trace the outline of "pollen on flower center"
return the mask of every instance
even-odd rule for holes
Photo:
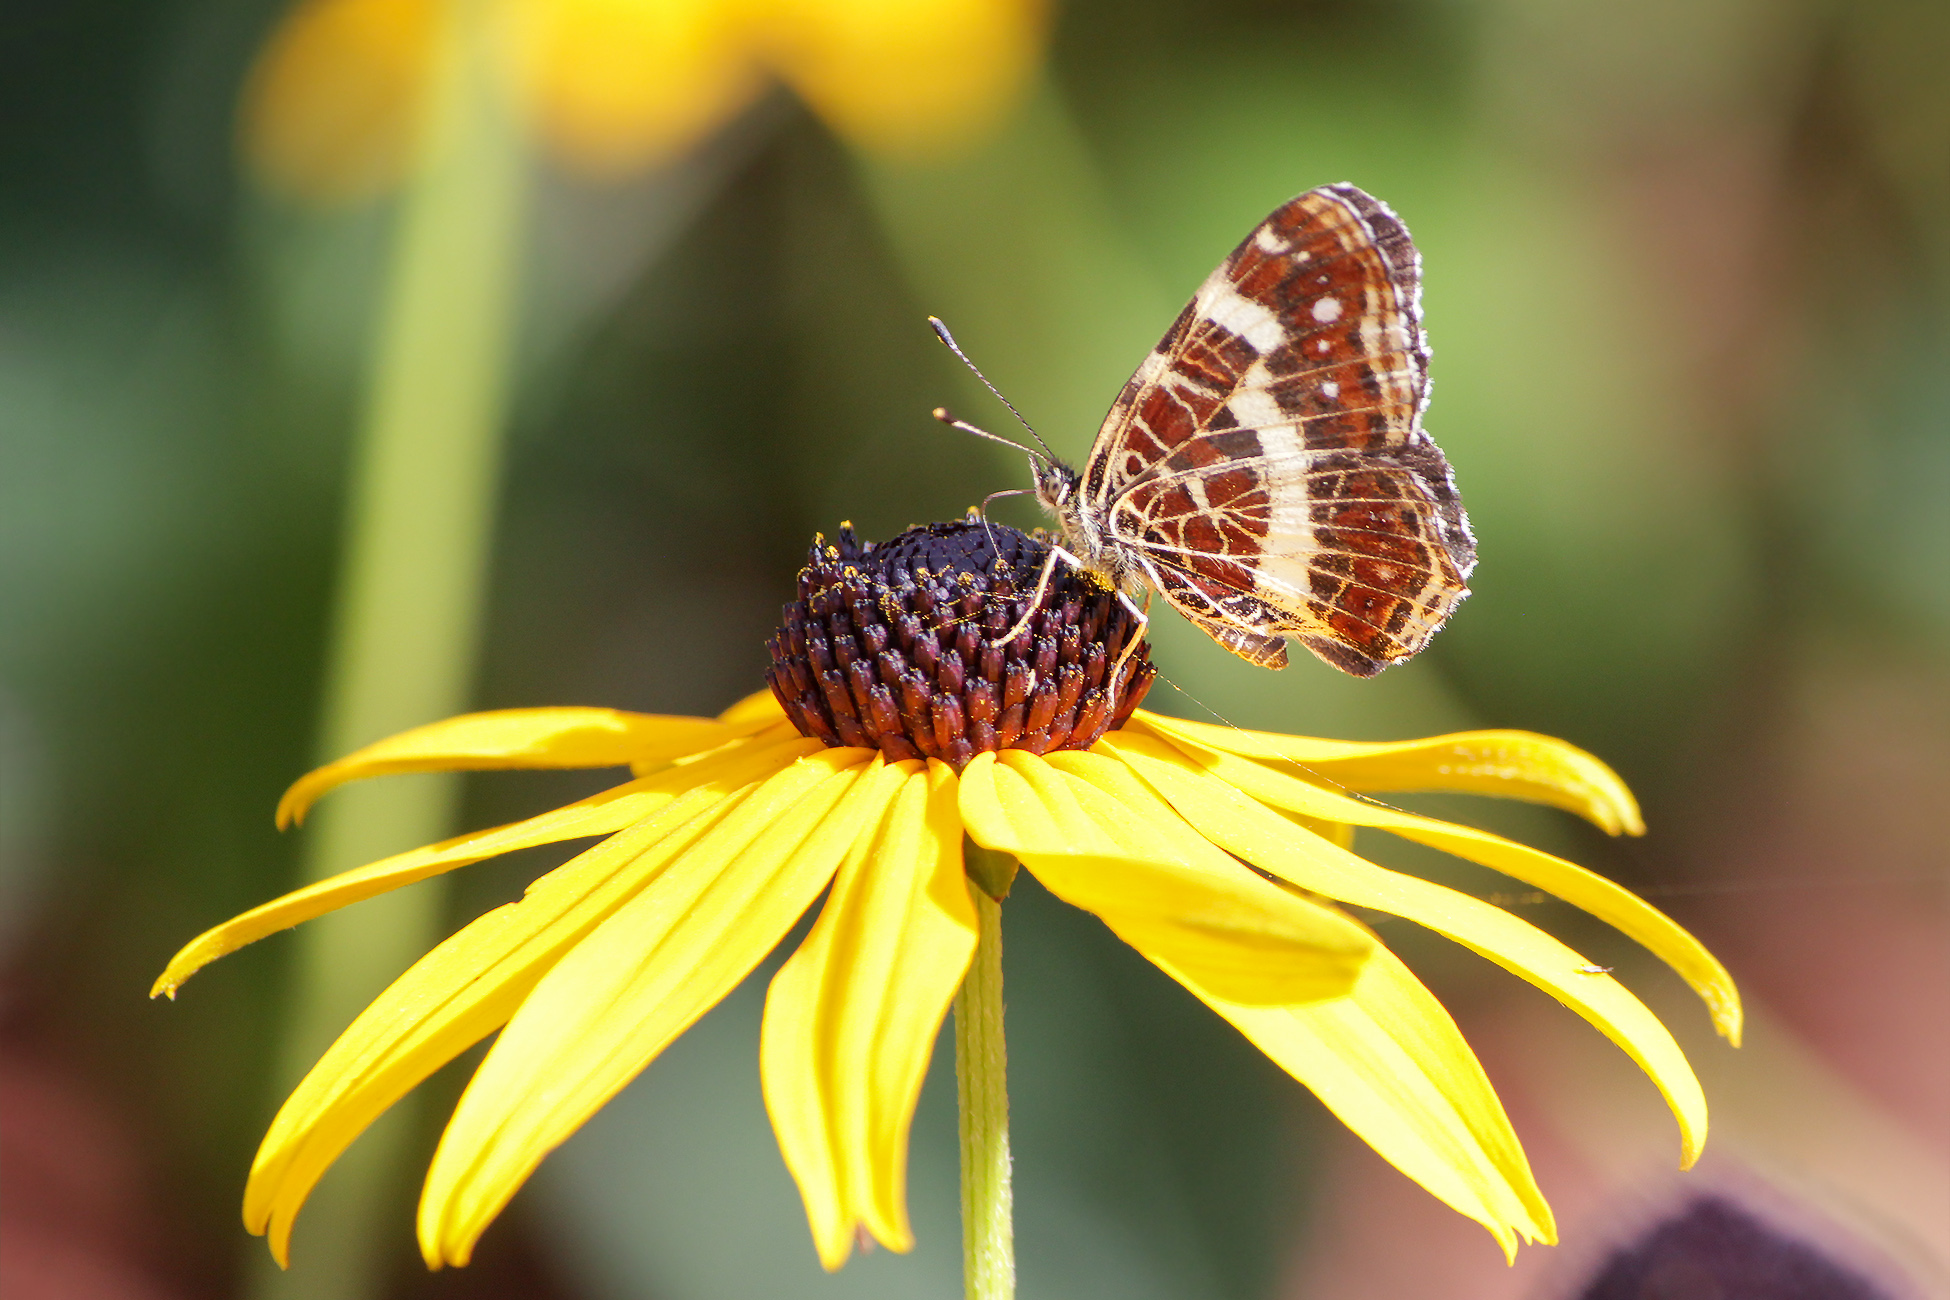
[[[768,642],[772,663],[766,681],[798,731],[831,746],[877,747],[891,760],[938,757],[959,771],[978,753],[1014,748],[1038,753],[1088,747],[1129,718],[1155,678],[1145,642],[1125,654],[1140,625],[1114,592],[1058,563],[1026,627],[1004,643],[1027,613],[1050,547],[1027,533],[972,518],[911,529],[884,543],[860,542],[847,525],[832,544],[818,537],[798,578],[798,599],[784,606],[782,626]]]

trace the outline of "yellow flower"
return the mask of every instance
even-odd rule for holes
[[[1486,901],[1370,863],[1349,849],[1354,827],[1375,827],[1491,867],[1577,905],[1643,943],[1691,983],[1729,1038],[1739,1033],[1739,1000],[1725,971],[1691,936],[1627,890],[1568,862],[1490,833],[1397,811],[1365,795],[1419,789],[1498,795],[1565,807],[1612,833],[1641,831],[1632,796],[1602,762],[1561,742],[1524,732],[1486,731],[1386,744],[1335,742],[1197,724],[1131,709],[1152,674],[1131,621],[1109,596],[1066,574],[1054,582],[1017,659],[996,639],[1022,607],[991,542],[1018,575],[1035,573],[1035,544],[1008,530],[965,523],[915,531],[880,547],[817,547],[774,645],[773,693],[751,696],[714,720],[559,707],[466,715],[384,740],[305,776],[285,794],[278,820],[288,826],[329,789],[360,777],[416,771],[631,766],[633,780],[553,812],[390,858],[297,891],[207,932],[178,953],[154,988],[168,994],[213,958],[303,920],[431,875],[521,848],[598,836],[600,841],[436,947],[360,1015],[296,1089],[266,1135],[246,1189],[244,1220],[284,1261],[293,1219],[318,1177],[372,1119],[442,1065],[499,1030],[448,1124],[425,1182],[418,1232],[428,1264],[465,1263],[484,1229],[544,1157],[756,967],[824,893],[813,929],[771,982],[760,1061],[767,1107],[827,1269],[843,1264],[861,1227],[893,1250],[911,1246],[904,1191],[907,1133],[933,1042],[978,941],[962,839],[1013,856],[1056,896],[1089,911],[1244,1033],[1389,1161],[1514,1250],[1519,1240],[1554,1240],[1551,1215],[1494,1091],[1451,1018],[1408,969],[1338,903],[1410,918],[1488,957],[1566,1003],[1626,1050],[1667,1097],[1690,1165],[1706,1135],[1706,1106],[1692,1071],[1665,1026],[1621,985],[1558,941]]]
[[[688,148],[756,100],[776,76],[838,131],[863,147],[898,156],[929,155],[958,148],[992,126],[1015,98],[1040,54],[1046,25],[1042,0],[477,0],[496,34],[507,79],[542,142],[571,170],[593,177],[615,176],[665,161]],[[397,181],[409,165],[424,90],[430,78],[443,0],[300,0],[266,42],[246,89],[242,127],[244,151],[258,173],[284,190],[314,199],[345,201],[371,196]]]

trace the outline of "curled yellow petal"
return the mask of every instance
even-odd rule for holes
[[[276,813],[281,829],[299,821],[320,796],[345,782],[380,775],[427,771],[586,768],[664,761],[711,748],[736,738],[741,732],[714,719],[644,714],[601,708],[568,707],[500,710],[458,716],[391,736],[308,773],[286,790]]]
[[[1457,1211],[1483,1224],[1511,1256],[1520,1240],[1556,1240],[1552,1216],[1501,1104],[1470,1047],[1439,1002],[1391,952],[1378,944],[1348,998],[1277,1008],[1231,1003],[1175,971],[1190,989],[1323,1101],[1331,1112],[1398,1169]]]
[[[511,27],[518,74],[538,130],[572,169],[596,177],[610,177],[673,157],[752,102],[764,85],[741,6],[720,0],[511,0]]]
[[[618,830],[651,810],[659,800],[658,793],[642,788],[648,783],[639,780],[517,823],[462,835],[434,845],[399,854],[296,890],[211,928],[178,951],[151,988],[151,998],[163,993],[173,998],[180,985],[205,965],[252,942],[337,909],[444,872],[507,852]]]
[[[542,1158],[751,971],[825,887],[862,826],[883,809],[903,779],[872,750],[821,748],[765,782],[573,948],[541,979],[502,1032],[464,1093],[435,1154],[421,1200],[418,1237],[429,1266],[466,1263],[479,1236]]]
[[[306,0],[291,9],[262,49],[245,88],[239,130],[244,157],[259,177],[288,194],[319,202],[350,202],[374,197],[398,181],[410,165],[434,53],[439,10],[433,0]]]
[[[204,965],[252,942],[331,911],[452,869],[520,849],[609,833],[643,818],[687,788],[701,787],[728,792],[755,774],[818,748],[818,742],[797,738],[785,742],[749,741],[713,755],[703,763],[673,772],[636,780],[524,821],[463,835],[438,844],[402,853],[298,889],[231,919],[197,937],[176,954],[152,987],[151,996],[174,995],[177,988]]]
[[[1281,735],[1199,723],[1141,711],[1135,723],[1172,741],[1267,763],[1319,784],[1366,793],[1444,791],[1517,799],[1558,807],[1584,817],[1610,834],[1643,834],[1644,827],[1636,800],[1619,776],[1595,756],[1557,739],[1535,733],[1510,730],[1475,731],[1407,741],[1379,743],[1350,742]]]
[[[1280,1004],[1344,995],[1373,945],[1364,931],[1344,917],[1248,872],[1197,834],[1168,806],[1106,758],[1071,752],[1043,758],[1021,751],[1003,751],[999,756],[979,755],[962,773],[960,807],[964,824],[977,844],[1014,855],[1056,896],[1094,913],[1143,955],[1192,973],[1207,987],[1243,1003]]]
[[[1122,759],[1212,843],[1291,884],[1315,894],[1404,917],[1457,941],[1552,994],[1613,1040],[1643,1069],[1664,1095],[1681,1131],[1683,1165],[1690,1166],[1697,1158],[1706,1135],[1707,1109],[1698,1081],[1670,1032],[1638,999],[1567,946],[1499,908],[1445,887],[1376,866],[1316,836],[1250,798],[1175,749],[1144,737],[1115,736],[1099,742],[1098,750]]]
[[[1262,802],[1306,817],[1380,828],[1407,839],[1433,846],[1502,872],[1575,905],[1636,940],[1675,970],[1706,1003],[1717,1030],[1737,1045],[1742,1021],[1740,997],[1728,971],[1703,944],[1669,917],[1627,889],[1581,866],[1483,830],[1409,814],[1371,801],[1347,797],[1280,767],[1174,739],[1168,748],[1153,738],[1134,736],[1113,739],[1111,747],[1121,753],[1149,753],[1195,764],[1218,780]]]
[[[479,917],[420,960],[374,1001],[332,1045],[285,1102],[260,1146],[246,1191],[243,1216],[250,1231],[266,1233],[275,1258],[287,1263],[292,1224],[318,1178],[368,1124],[423,1079],[506,1022],[539,979],[570,949],[746,798],[759,782],[793,761],[794,754],[774,748],[769,768],[747,773],[744,783],[725,787],[705,783],[685,791],[651,814],[535,881],[520,900]]]
[[[769,52],[784,78],[835,130],[869,149],[902,157],[925,157],[961,148],[992,127],[1015,102],[1039,60],[1048,22],[1043,0],[759,0]]]
[[[801,1190],[822,1264],[830,1271],[846,1262],[861,1226],[888,1248],[903,1252],[913,1246],[905,1196],[908,1132],[936,1036],[975,949],[977,921],[963,868],[955,775],[939,762],[900,764],[909,771],[878,825],[869,826],[850,849],[812,932],[772,981],[766,1002],[760,1057],[766,1104],[786,1162]]]

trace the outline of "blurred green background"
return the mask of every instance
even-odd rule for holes
[[[994,132],[966,152],[916,163],[856,150],[780,90],[669,164],[597,183],[529,157],[501,471],[474,707],[575,703],[712,714],[760,684],[764,641],[812,534],[847,519],[877,538],[1026,482],[1020,459],[931,423],[937,403],[1000,430],[1003,419],[924,326],[936,312],[1059,451],[1080,459],[1108,401],[1209,268],[1271,207],[1308,186],[1349,179],[1393,204],[1423,248],[1435,384],[1428,425],[1452,459],[1482,546],[1473,597],[1419,661],[1360,684],[1308,660],[1270,676],[1160,617],[1155,709],[1355,739],[1504,725],[1558,734],[1613,761],[1644,799],[1651,835],[1611,845],[1552,815],[1427,802],[1566,852],[1645,891],[1720,950],[1780,1045],[1771,1094],[1834,1142],[1805,1149],[1746,1104],[1724,1047],[1699,1046],[1728,1165],[1917,1277],[1943,1267],[1950,1219],[1950,955],[1942,810],[1950,753],[1950,10],[1936,0],[1695,0],[1597,6],[1536,0],[1073,0],[1055,9],[1046,62]],[[372,366],[396,202],[304,204],[252,179],[234,147],[241,88],[285,6],[272,0],[6,1],[0,12],[0,1031],[10,1295],[215,1297],[268,1292],[235,1210],[252,1149],[275,1107],[295,948],[282,936],[229,959],[167,1005],[142,994],[182,941],[296,882],[304,838],[272,829],[277,794],[315,758],[352,447]],[[1393,1209],[1423,1195],[1360,1156],[1302,1091],[1091,920],[1024,886],[1010,903],[1009,978],[1023,1293],[1036,1298],[1435,1294],[1358,1279],[1430,1248]],[[373,1296],[958,1295],[952,1088],[938,1059],[914,1138],[917,1251],[821,1274],[759,1102],[755,1055],[763,971],[547,1164],[467,1270],[429,1278],[412,1252],[406,1171]],[[1604,1075],[1652,1136],[1617,1175],[1525,1089],[1552,1069],[1523,1027],[1554,1010],[1498,971],[1384,926],[1483,1041],[1566,1227],[1603,1241],[1674,1149],[1649,1087]],[[522,815],[606,783],[599,775],[471,778],[460,815],[471,826]],[[1539,1282],[1468,1227],[1432,1263],[1453,1294],[1515,1295]],[[509,896],[548,859],[473,867],[438,904],[461,919]],[[1528,916],[1636,973],[1632,954],[1562,910],[1517,898]],[[1697,1042],[1705,1019],[1648,970],[1638,985]],[[1499,882],[1364,840],[1360,848],[1492,894]],[[461,1078],[447,1072],[406,1143],[423,1154]]]

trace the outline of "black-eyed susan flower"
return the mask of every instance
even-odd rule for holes
[[[1353,827],[1376,827],[1491,867],[1582,907],[1645,944],[1694,986],[1723,1034],[1738,1036],[1740,1005],[1726,972],[1691,936],[1631,893],[1571,863],[1486,832],[1401,812],[1365,795],[1410,790],[1464,791],[1555,804],[1615,833],[1641,830],[1632,796],[1604,764],[1567,744],[1528,733],[1490,730],[1388,744],[1334,742],[1189,723],[1135,708],[1153,674],[1134,621],[1112,595],[1062,571],[1029,611],[1044,546],[1016,531],[967,521],[913,530],[885,544],[817,544],[772,646],[771,687],[710,720],[563,707],[466,715],[387,739],[305,776],[283,798],[281,825],[344,781],[410,770],[630,766],[632,780],[554,812],[399,855],[292,893],[205,933],[174,958],[155,988],[168,994],[214,957],[308,918],[419,879],[518,848],[600,836],[597,843],[438,945],[374,1002],[317,1063],[276,1117],[252,1169],[243,1212],[283,1261],[294,1217],[320,1175],[370,1121],[441,1065],[498,1031],[448,1124],[425,1181],[418,1231],[429,1264],[464,1263],[487,1225],[544,1157],[742,979],[817,905],[812,928],[772,981],[762,1024],[761,1065],[766,1103],[826,1268],[844,1263],[860,1230],[897,1251],[912,1244],[904,1203],[907,1132],[934,1039],[978,944],[978,909],[963,862],[964,838],[1014,858],[1060,898],[1089,911],[1250,1038],[1386,1158],[1513,1251],[1520,1240],[1553,1240],[1552,1218],[1496,1095],[1453,1020],[1407,968],[1339,905],[1352,904],[1418,921],[1544,988],[1617,1042],[1653,1079],[1678,1119],[1683,1163],[1698,1156],[1707,1112],[1694,1075],[1664,1024],[1617,982],[1557,940],[1487,901],[1367,862],[1349,849]],[[999,643],[1027,614],[1030,634]]]
[[[1042,0],[476,0],[481,20],[493,30],[504,80],[543,144],[570,170],[594,177],[615,176],[668,161],[752,104],[774,80],[783,81],[844,138],[892,156],[923,156],[957,148],[991,126],[1014,100],[1041,54],[1047,18]],[[244,150],[258,173],[288,192],[320,200],[367,198],[397,181],[411,163],[443,7],[454,0],[299,0],[267,41],[247,88],[242,125]]]

